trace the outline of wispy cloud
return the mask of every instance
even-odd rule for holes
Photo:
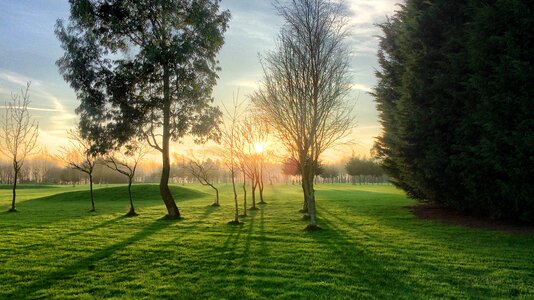
[[[349,24],[351,31],[350,43],[353,47],[353,51],[360,55],[365,55],[374,56],[376,52],[378,40],[376,36],[380,34],[380,29],[375,25],[385,21],[387,15],[392,15],[397,8],[398,0],[350,0],[347,2],[351,14],[349,20]]]
[[[259,80],[245,79],[237,79],[239,80],[235,80],[228,82],[228,86],[229,85],[236,88],[245,88],[256,89],[259,85],[260,81]]]
[[[65,140],[65,130],[74,126],[77,116],[73,112],[73,108],[67,108],[65,104],[66,101],[56,96],[54,92],[50,91],[44,82],[25,75],[13,72],[8,70],[0,69],[0,82],[12,89],[10,92],[5,88],[0,88],[0,94],[1,98],[8,98],[2,100],[9,100],[11,92],[18,93],[18,89],[25,88],[27,82],[31,82],[30,91],[30,98],[33,104],[27,109],[41,113],[37,117],[39,118],[40,134],[40,139],[42,143],[49,145],[56,146]],[[5,105],[1,105],[0,109],[6,109]]]
[[[31,107],[27,107],[28,110],[32,111],[36,111],[53,112],[62,112],[62,111],[57,109],[51,108],[45,108]],[[0,106],[0,109],[4,109],[8,107],[4,105],[5,106]]]
[[[357,90],[365,92],[370,93],[373,91],[372,88],[364,84],[356,83],[355,83],[351,85],[351,87],[353,90]]]
[[[26,86],[27,82],[31,82],[33,87],[34,86],[41,86],[41,82],[24,75],[12,72],[8,70],[2,69],[0,69],[0,80],[5,81],[9,83],[23,87]]]

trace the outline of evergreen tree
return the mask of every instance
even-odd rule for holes
[[[532,201],[532,184],[526,179],[532,177],[533,163],[533,106],[529,97],[532,93],[532,56],[529,51],[532,38],[532,13],[523,1],[414,1],[408,1],[394,16],[381,26],[384,34],[380,41],[378,81],[374,94],[384,131],[375,144],[376,152],[393,183],[406,191],[410,197],[425,201],[441,202],[458,209],[490,216],[531,220],[534,209]]]

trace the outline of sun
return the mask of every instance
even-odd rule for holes
[[[254,151],[257,153],[263,153],[265,151],[267,146],[267,142],[255,142],[253,143]]]

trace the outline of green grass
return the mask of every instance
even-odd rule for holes
[[[213,197],[210,190],[199,186],[171,187],[184,218],[178,221],[163,220],[165,209],[159,197],[158,187],[153,185],[134,186],[134,199],[140,216],[132,218],[122,217],[127,211],[126,187],[102,187],[95,191],[97,213],[90,213],[87,187],[68,187],[20,189],[17,213],[7,213],[11,191],[0,188],[0,299],[19,298],[62,298],[80,299],[107,298],[238,299],[242,298],[323,299],[387,298],[402,299],[457,298],[534,298],[534,237],[452,226],[414,218],[403,206],[413,204],[403,193],[389,186],[319,185],[317,190],[320,232],[302,231],[306,224],[297,212],[303,199],[297,185],[268,187],[265,204],[260,211],[251,211],[241,226],[226,225],[233,218],[229,185],[222,188],[221,208],[210,207]]]

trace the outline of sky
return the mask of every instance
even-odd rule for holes
[[[18,93],[25,86],[27,81],[31,81],[31,114],[39,121],[40,143],[53,152],[62,145],[66,144],[66,129],[74,127],[77,121],[77,117],[74,111],[79,103],[73,91],[60,75],[54,62],[64,54],[54,33],[54,26],[57,19],[69,19],[69,5],[67,0],[0,0],[0,107],[11,98],[11,92]],[[263,76],[258,56],[275,49],[275,39],[283,21],[278,17],[270,0],[222,0],[221,7],[230,11],[232,16],[228,30],[225,35],[225,43],[218,57],[222,69],[213,94],[216,104],[229,103],[238,90],[242,100],[254,91]],[[379,31],[375,24],[382,22],[397,9],[396,3],[401,1],[387,0],[345,0],[351,9],[350,22],[351,35],[348,42],[352,51],[351,64],[351,76],[353,80],[353,89],[349,99],[354,106],[354,116],[358,125],[351,132],[351,144],[335,149],[329,153],[331,158],[354,151],[356,154],[368,156],[375,137],[381,132],[374,101],[369,92],[376,82],[374,73],[378,66],[376,57]],[[199,146],[193,145],[186,139],[182,145],[172,145],[175,152],[182,153]]]

